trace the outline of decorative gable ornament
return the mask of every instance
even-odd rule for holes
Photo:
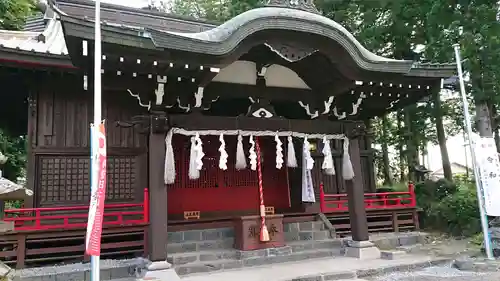
[[[259,118],[269,118],[276,117],[276,114],[274,109],[272,105],[267,101],[263,99],[259,99],[255,102],[253,99],[249,99],[252,101],[252,105],[249,107],[247,115],[248,116]]]

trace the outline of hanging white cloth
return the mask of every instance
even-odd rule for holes
[[[288,135],[287,140],[288,145],[287,148],[287,166],[291,168],[295,168],[299,166],[298,165],[296,157],[295,150],[292,137]]]
[[[281,169],[283,165],[284,162],[283,157],[283,152],[282,143],[278,135],[278,134],[275,135],[276,149],[276,169]]]
[[[308,141],[307,137],[304,138],[303,149],[303,155],[306,161],[306,169],[308,170],[312,170],[314,165],[314,160],[311,156],[310,149],[310,144]]]
[[[251,170],[255,171],[257,167],[257,157],[255,149],[255,143],[252,135],[250,135],[249,140],[250,145],[249,154],[250,166]]]
[[[173,132],[171,129],[167,134],[165,141],[166,145],[165,162],[164,178],[165,184],[173,184],[175,181],[176,175],[175,162],[174,151],[172,146],[172,142]]]
[[[307,166],[308,166],[308,157],[312,157],[310,155],[309,147],[309,143],[306,138],[304,141],[303,147],[302,168],[302,202],[316,203],[312,178],[311,171]]]
[[[189,164],[189,168],[188,173],[189,179],[194,180],[199,179],[200,175],[200,171],[197,168],[197,164],[196,162],[197,158],[196,141],[194,135],[191,139],[190,155]]]
[[[219,168],[222,170],[227,170],[227,163],[228,155],[225,149],[225,143],[223,134],[220,134],[219,140],[220,142],[219,152],[220,152],[219,164]]]
[[[243,141],[242,143],[243,138],[241,134],[237,136],[237,144],[236,159],[235,168],[238,170],[243,170],[247,168],[247,163],[245,157],[245,155],[243,145]]]
[[[355,175],[354,173],[352,164],[349,153],[349,142],[347,138],[344,139],[343,151],[343,155],[342,174],[344,179],[347,180],[351,180],[353,179]]]
[[[325,174],[328,175],[335,175],[335,172],[333,158],[329,140],[325,137],[323,139],[323,147],[322,151],[324,158],[323,157],[322,170],[323,168]]]
[[[195,160],[196,164],[196,168],[197,170],[201,170],[203,167],[203,158],[205,154],[204,154],[203,150],[202,141],[199,134],[196,134],[195,137],[195,146],[196,156]]]

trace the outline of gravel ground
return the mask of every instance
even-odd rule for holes
[[[382,276],[367,278],[367,280],[374,281],[500,281],[500,272],[472,272],[462,271],[450,267],[444,266],[442,267],[433,267],[418,271],[412,272],[397,272]],[[414,254],[424,254],[432,256],[450,257],[477,256],[481,256],[479,253],[479,247],[466,240],[455,239],[443,236],[431,236],[425,245],[416,245],[403,249]]]
[[[468,272],[460,271],[456,269],[448,267],[432,267],[419,271],[402,273],[400,272],[382,276],[366,279],[372,281],[495,281],[500,280],[500,272],[477,273],[473,272]]]

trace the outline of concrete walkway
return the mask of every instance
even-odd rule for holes
[[[377,273],[387,273],[397,270],[408,270],[416,265],[425,266],[430,266],[431,258],[427,256],[415,255],[407,255],[407,256],[392,260],[373,259],[371,260],[358,260],[353,258],[341,257],[318,259],[314,259],[300,262],[279,264],[259,267],[246,268],[230,271],[214,273],[206,273],[186,276],[180,279],[183,281],[279,281],[290,281],[295,279],[319,277],[323,275],[325,280],[332,280],[351,279],[359,277],[364,278],[359,275],[371,275]],[[355,280],[362,281],[360,279]]]

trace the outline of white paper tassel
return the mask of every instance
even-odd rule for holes
[[[245,160],[245,155],[243,147],[243,141],[242,143],[243,137],[240,135],[238,135],[237,140],[237,144],[236,159],[235,168],[238,170],[242,170],[246,169],[247,165],[246,158]]]
[[[303,155],[305,158],[306,169],[308,170],[312,170],[314,165],[314,160],[311,156],[310,151],[310,144],[308,141],[307,137],[304,138],[303,151]]]
[[[295,153],[294,145],[293,144],[293,140],[291,136],[288,136],[287,140],[288,144],[287,149],[288,150],[287,157],[287,166],[291,168],[295,168],[298,167],[297,161]]]
[[[196,157],[197,159],[196,142],[194,135],[192,138],[191,136],[191,141],[189,165],[189,169],[188,173],[189,179],[194,180],[199,179],[200,175],[200,173],[198,169],[197,168]]]
[[[282,143],[278,135],[278,134],[275,135],[276,149],[276,169],[281,169],[283,165],[284,162],[283,157],[283,152]]]
[[[322,165],[322,169],[323,169],[326,175],[335,175],[335,172],[333,158],[330,145],[330,141],[325,137],[323,139],[323,148],[322,152],[324,156]]]
[[[173,184],[175,181],[176,173],[175,166],[175,162],[174,151],[172,146],[172,142],[173,132],[171,129],[167,134],[165,141],[166,145],[165,166],[164,174],[164,178],[165,184]]]
[[[225,143],[223,134],[220,134],[219,140],[221,144],[219,148],[220,155],[219,162],[219,168],[222,170],[227,170],[227,161],[228,155],[225,149]]]
[[[347,180],[351,180],[353,179],[355,175],[354,173],[352,164],[349,153],[349,143],[348,138],[344,139],[343,151],[343,155],[342,174],[344,179]]]
[[[255,144],[252,134],[249,138],[249,143],[251,144],[250,148],[249,153],[250,166],[251,170],[255,171],[257,167],[257,156],[255,150]]]
[[[196,168],[197,170],[201,170],[203,167],[203,162],[202,160],[205,154],[204,154],[203,150],[202,141],[198,133],[197,133],[194,138],[195,138],[195,144],[196,158],[195,160],[196,164]]]

